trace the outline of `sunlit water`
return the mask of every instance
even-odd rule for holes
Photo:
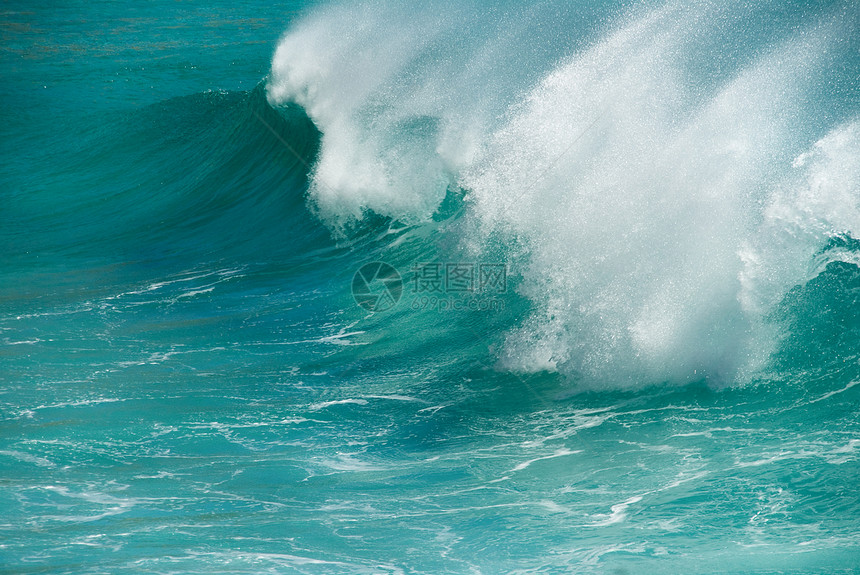
[[[428,2],[414,7],[385,2],[332,4],[155,2],[138,4],[2,5],[0,219],[0,573],[241,573],[494,574],[523,573],[852,573],[860,571],[860,351],[860,11],[852,2],[697,4]]]

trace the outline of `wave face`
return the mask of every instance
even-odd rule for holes
[[[856,573],[860,554],[860,418],[860,9],[851,1],[656,2],[472,1],[293,3],[155,0],[137,5],[81,4],[79,13],[14,1],[2,10],[0,127],[0,560],[9,572],[366,574]]]

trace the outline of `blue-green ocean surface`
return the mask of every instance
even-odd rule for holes
[[[9,0],[0,11],[0,573],[500,574],[860,573],[860,5],[843,1],[631,2],[625,0],[278,2],[247,1],[47,2]]]

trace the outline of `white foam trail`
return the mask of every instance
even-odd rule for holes
[[[808,29],[785,32],[781,41],[753,49],[731,69],[703,78],[696,77],[699,64],[741,19],[731,5],[671,4],[631,17],[585,47],[570,15],[550,18],[564,3],[545,2],[525,19],[511,6],[489,11],[467,1],[456,6],[434,0],[423,9],[383,1],[326,8],[287,33],[277,49],[268,86],[269,101],[276,105],[291,101],[301,104],[324,134],[309,196],[323,219],[336,229],[370,210],[410,222],[430,217],[452,183],[467,190],[469,242],[479,252],[487,237],[502,235],[518,246],[522,293],[534,302],[534,312],[507,336],[500,365],[518,371],[561,370],[589,386],[632,386],[646,382],[744,379],[767,359],[773,338],[762,318],[791,286],[807,278],[810,259],[830,233],[859,232],[858,179],[860,144],[857,121],[835,129],[810,148],[807,91],[826,70],[834,39],[843,34],[832,22],[811,20]],[[528,50],[531,45],[554,46],[554,50]]]

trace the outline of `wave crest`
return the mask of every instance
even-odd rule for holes
[[[800,23],[774,17],[763,8],[743,10],[733,5],[667,5],[618,20],[609,32],[584,24],[558,3],[544,3],[523,20],[521,10],[505,4],[487,14],[476,5],[433,2],[420,9],[383,3],[327,8],[286,34],[275,54],[267,92],[270,103],[299,102],[322,131],[321,149],[309,194],[323,219],[336,229],[370,211],[409,222],[429,219],[453,185],[468,192],[464,244],[478,246],[499,235],[526,249],[518,258],[522,292],[532,300],[532,313],[507,335],[500,364],[516,371],[559,370],[592,385],[628,386],[642,382],[744,379],[767,361],[776,339],[765,319],[789,288],[808,279],[808,263],[831,233],[857,233],[857,121],[823,126],[809,100],[832,79],[833,62],[847,57],[844,39],[852,29],[823,10]]]

